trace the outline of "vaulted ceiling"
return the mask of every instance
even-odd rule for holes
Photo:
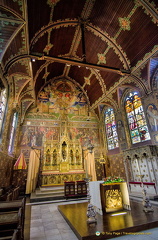
[[[89,100],[90,108],[98,112],[98,106],[108,101],[109,97],[117,102],[118,92],[118,87],[124,84],[128,85],[130,77],[139,82],[141,78],[147,82],[150,75],[155,75],[158,67],[158,30],[157,26],[158,20],[158,2],[149,0],[65,0],[0,0],[0,64],[1,84],[13,85],[15,101],[21,103],[23,116],[29,107],[36,104],[36,99],[41,88],[51,80],[62,79],[68,79],[77,84],[87,95]],[[144,84],[144,88],[149,92],[150,88]]]

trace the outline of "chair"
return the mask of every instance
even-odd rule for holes
[[[84,196],[87,196],[87,185],[85,181],[83,180],[81,181],[77,181],[77,196],[82,196],[80,197]]]
[[[75,195],[75,182],[73,181],[69,181],[71,182],[64,182],[65,189],[64,187],[65,196],[66,198],[70,197],[74,197]]]

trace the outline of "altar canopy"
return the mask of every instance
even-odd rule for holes
[[[39,168],[40,160],[40,150],[36,149],[32,149],[34,150],[31,150],[30,155],[28,171],[27,181],[26,188],[26,194],[29,194],[35,191],[37,183],[38,177]]]
[[[14,165],[14,170],[16,170],[27,169],[27,165],[25,160],[24,155],[25,154],[21,153]]]

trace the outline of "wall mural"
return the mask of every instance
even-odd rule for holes
[[[85,176],[83,153],[83,149],[90,143],[94,145],[96,150],[99,145],[99,133],[97,120],[94,115],[89,116],[93,119],[91,122],[91,118],[87,123],[88,105],[86,97],[80,88],[76,86],[71,82],[64,79],[64,80],[53,81],[45,86],[40,92],[37,99],[37,107],[28,112],[24,125],[22,126],[21,133],[19,140],[19,144],[23,150],[33,147],[37,147],[41,149],[42,163],[41,185],[62,184],[66,180],[82,180]]]
[[[59,140],[59,128],[52,127],[34,126],[23,126],[20,141],[21,146],[27,146],[31,147],[33,146],[37,146],[39,147],[43,145],[43,141],[45,137],[46,139],[51,140]]]
[[[158,131],[158,111],[155,105],[153,104],[149,104],[147,108],[147,115],[150,126],[152,131]]]
[[[87,109],[87,102],[86,98],[81,90],[76,86],[69,81],[65,81],[59,80],[61,81],[49,83],[46,87],[45,85],[44,89],[39,93],[38,100],[38,108],[39,112],[48,113],[50,113],[58,115],[63,112],[70,115],[73,114],[77,115],[82,114],[86,114],[86,111],[83,111]],[[82,110],[81,112],[78,110]]]
[[[98,135],[97,124],[94,125],[93,123],[89,122],[80,126],[80,123],[73,123],[73,116],[87,116],[88,112],[88,106],[86,97],[80,88],[68,80],[63,79],[50,82],[41,90],[38,96],[37,103],[37,108],[38,110],[35,114],[35,109],[30,110],[33,112],[32,119],[30,113],[28,113],[28,119],[29,119],[23,127],[21,132],[21,136],[19,140],[21,146],[30,146],[28,147],[36,146],[40,147],[43,146],[44,140],[60,141],[62,129],[60,123],[62,121],[70,122],[68,127],[67,125],[67,131],[70,140],[74,139],[79,140],[81,146],[83,146],[90,141],[94,144],[95,141],[98,141]],[[40,118],[35,116],[41,116],[42,113],[42,123]],[[51,117],[53,114],[57,117],[53,119]],[[47,118],[49,114],[50,118]],[[46,117],[44,121],[44,116]]]
[[[43,146],[44,140],[45,138],[46,140],[59,141],[60,139],[60,128],[54,127],[34,126],[23,126],[21,133],[21,136],[19,140],[21,146],[30,147],[36,146],[39,147]],[[99,138],[98,133],[98,129],[86,128],[79,128],[73,127],[68,129],[68,133],[70,140],[79,140],[80,143],[82,147],[86,145],[90,140],[92,144],[93,144],[97,142]],[[38,126],[38,122],[37,120],[37,124]]]

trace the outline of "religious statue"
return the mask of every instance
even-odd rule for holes
[[[67,144],[66,146],[65,140],[62,145],[62,157],[65,162],[66,160],[67,154],[66,150]]]
[[[47,149],[46,154],[46,163],[49,164],[50,164],[51,158],[50,151],[51,150]]]
[[[53,154],[53,164],[56,165],[57,163],[57,153],[56,149],[54,149]]]

